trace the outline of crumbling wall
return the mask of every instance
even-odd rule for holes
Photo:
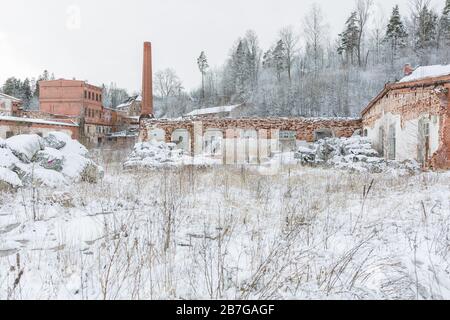
[[[73,139],[79,139],[79,127],[73,126],[61,126],[55,125],[34,123],[13,121],[0,120],[0,138],[6,139],[8,134],[12,134],[14,136],[22,134],[34,134],[45,135],[51,132],[57,131],[65,133]]]
[[[448,158],[447,152],[442,151],[446,149],[445,137],[448,109],[448,85],[429,85],[424,87],[413,87],[393,89],[389,91],[368,110],[363,115],[363,130],[372,141],[374,148],[388,157],[390,151],[395,148],[395,159],[400,160],[413,159],[423,163],[426,167],[443,167]],[[389,130],[395,130],[395,146],[392,146],[392,135]]]
[[[142,121],[140,133],[140,141],[147,141],[149,138],[149,131],[155,128],[159,128],[164,130],[166,134],[166,142],[171,141],[172,133],[178,129],[186,129],[190,134],[192,139],[194,136],[194,124],[201,125],[203,133],[209,129],[221,130],[226,137],[226,131],[230,129],[259,130],[268,130],[268,138],[273,138],[273,130],[286,131],[295,131],[297,140],[312,142],[315,140],[315,132],[319,130],[328,129],[332,131],[335,137],[349,137],[362,128],[362,122],[360,119],[344,118],[253,118],[229,119],[209,118],[211,119],[193,120],[189,119],[175,120],[169,120],[147,119]]]

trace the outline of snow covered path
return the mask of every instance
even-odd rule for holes
[[[233,168],[196,169],[190,168],[142,172],[125,172],[106,166],[105,180],[98,184],[82,183],[56,191],[45,187],[38,190],[21,190],[16,194],[3,193],[0,197],[0,299],[208,299],[212,298],[247,299],[318,299],[450,299],[450,173],[425,173],[420,175],[399,177],[293,167],[286,167],[279,175],[267,176],[258,174],[256,170]]]

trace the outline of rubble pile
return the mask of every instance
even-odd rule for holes
[[[88,150],[76,140],[72,140],[68,135],[58,132],[53,132],[42,138],[37,135],[18,135],[5,140],[0,139],[0,190],[15,190],[20,187],[27,186],[40,186],[57,187],[67,185],[74,182],[85,181],[94,183],[103,177],[103,169],[87,157]]]
[[[152,140],[152,141],[137,143],[132,152],[123,165],[125,169],[131,169],[146,168],[150,169],[161,168],[173,168],[181,166],[192,165],[198,167],[208,167],[220,163],[220,161],[203,155],[193,156],[188,155],[182,149],[177,149],[177,145],[173,143],[160,142]]]
[[[393,170],[398,170],[402,173],[414,173],[420,171],[420,167],[418,163],[410,160],[404,161],[400,161],[386,160],[380,156],[378,152],[372,148],[370,140],[364,137],[359,136],[355,136],[350,138],[328,138],[317,142],[307,147],[300,147],[295,154],[295,158],[299,160],[301,164],[316,167],[327,167],[361,172],[380,173]]]

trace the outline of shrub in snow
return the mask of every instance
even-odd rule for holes
[[[0,168],[4,169],[2,174],[5,176],[3,184],[13,185],[11,186],[32,185],[36,186],[45,185],[51,187],[56,187],[66,185],[70,182],[84,181],[94,183],[103,177],[103,169],[87,157],[88,150],[76,140],[72,140],[68,135],[58,132],[53,132],[44,138],[34,135],[21,135],[10,138],[1,142],[0,155]],[[14,183],[18,179],[20,184]]]
[[[414,161],[388,161],[380,157],[377,151],[373,149],[368,138],[358,136],[354,136],[350,138],[333,138],[321,140],[313,144],[309,147],[300,147],[294,156],[304,165],[332,167],[354,171],[379,173],[391,170],[402,170],[406,173],[412,173],[420,170],[420,166]]]

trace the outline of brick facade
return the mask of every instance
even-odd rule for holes
[[[396,146],[394,147],[397,159],[415,159],[423,163],[424,167],[440,169],[450,169],[450,133],[449,106],[450,76],[445,76],[411,82],[388,84],[384,89],[368,106],[362,113],[364,132],[368,134],[377,149],[383,150],[385,145],[389,146],[388,136],[390,127],[397,128],[394,137]],[[421,132],[421,127],[424,122],[427,126],[426,133]],[[381,137],[381,132],[387,135]],[[421,136],[426,135],[426,140]]]
[[[148,141],[150,138],[148,132],[156,128],[164,130],[165,134],[165,141],[170,142],[172,138],[172,134],[175,130],[184,129],[188,131],[191,138],[194,136],[194,123],[202,123],[203,134],[208,130],[214,129],[222,132],[223,136],[227,137],[227,129],[262,130],[267,130],[269,139],[271,134],[272,130],[287,131],[294,131],[296,140],[311,142],[315,141],[315,134],[318,130],[329,129],[335,137],[349,137],[362,128],[362,123],[361,119],[340,118],[243,118],[239,119],[217,118],[209,118],[205,119],[197,119],[169,120],[147,119],[141,121],[140,134],[139,141]]]

